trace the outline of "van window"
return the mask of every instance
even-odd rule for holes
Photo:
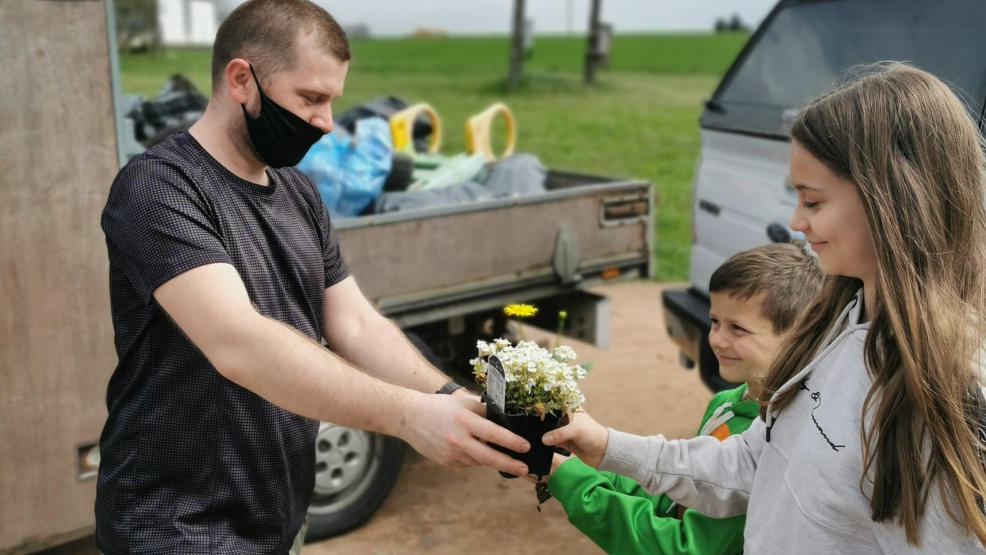
[[[786,138],[791,119],[797,110],[836,84],[846,69],[858,64],[887,60],[906,61],[934,74],[950,85],[966,104],[975,120],[980,122],[986,90],[986,2],[979,0],[946,0],[931,2],[916,0],[816,0],[782,3],[763,24],[717,88],[702,117],[702,127],[737,131]]]

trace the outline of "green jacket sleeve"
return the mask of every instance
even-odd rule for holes
[[[742,552],[745,514],[725,519],[713,519],[690,509],[685,510],[682,521],[670,516],[655,516],[655,510],[660,506],[662,515],[668,504],[663,496],[651,496],[642,491],[633,480],[598,471],[573,458],[560,466],[548,480],[548,489],[562,504],[571,523],[606,552],[613,554],[657,553],[664,554],[729,554]]]

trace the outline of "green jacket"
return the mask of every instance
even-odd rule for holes
[[[729,554],[742,552],[745,515],[716,520],[691,509],[685,509],[681,520],[677,519],[677,506],[665,495],[655,496],[648,494],[634,480],[611,473],[597,471],[573,457],[557,468],[547,482],[550,493],[560,501],[571,523],[608,553],[619,554],[651,553],[670,554]],[[714,435],[720,439],[739,433],[747,429],[760,410],[756,401],[742,399],[746,384],[735,389],[719,392],[710,402],[703,418],[698,434]],[[723,409],[710,420],[717,408],[728,403]]]

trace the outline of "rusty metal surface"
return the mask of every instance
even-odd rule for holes
[[[3,385],[0,413],[0,551],[33,545],[49,537],[66,537],[92,527],[95,480],[77,481],[77,445],[97,440],[105,417],[105,386],[115,362],[109,307],[105,245],[98,218],[117,167],[104,7],[102,2],[55,2],[22,0],[0,2],[0,162],[3,196],[0,205],[0,258],[3,272],[0,293],[0,371]]]

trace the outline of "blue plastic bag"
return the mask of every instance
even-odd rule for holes
[[[301,161],[297,164],[296,168],[305,174],[315,183],[322,201],[334,216],[345,178],[345,174],[341,161],[349,139],[348,133],[335,130],[324,136],[312,146]]]
[[[387,122],[380,118],[369,118],[357,121],[355,135],[350,135],[340,126],[317,141],[298,165],[298,169],[310,177],[316,185],[322,200],[333,217],[353,217],[359,215],[380,193],[391,168],[392,154],[390,131]]]

